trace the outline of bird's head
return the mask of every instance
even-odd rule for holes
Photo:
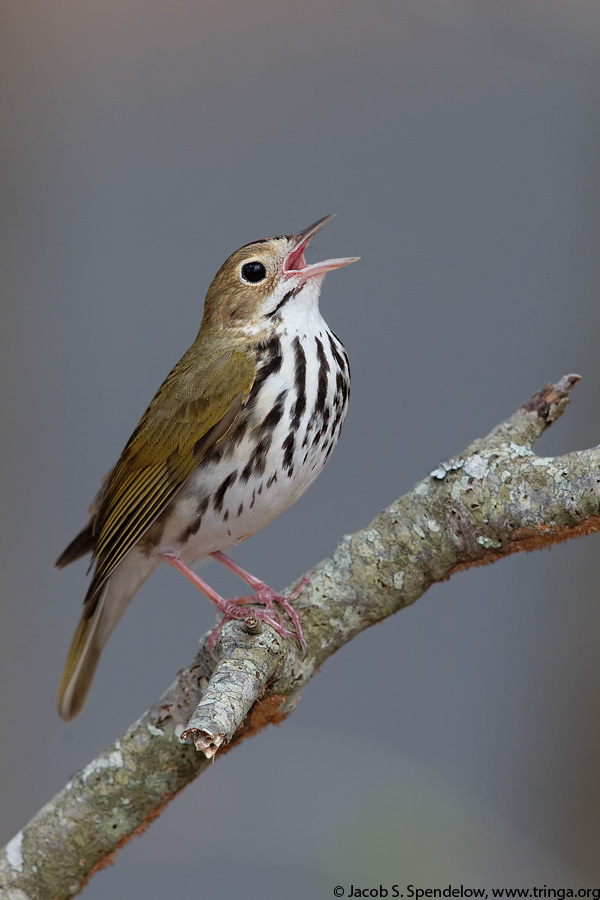
[[[307,263],[304,254],[312,238],[334,215],[330,215],[320,219],[297,234],[270,238],[249,243],[231,255],[215,276],[206,297],[203,327],[221,328],[262,327],[280,313],[290,301],[316,304],[324,276],[329,271],[355,262],[359,257],[332,259],[317,263]]]

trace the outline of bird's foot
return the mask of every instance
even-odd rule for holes
[[[247,596],[227,599],[221,598],[222,603],[215,603],[223,616],[221,620],[210,634],[207,643],[207,647],[212,658],[216,660],[214,651],[221,629],[226,622],[234,620],[242,620],[246,623],[250,623],[253,618],[264,622],[269,625],[283,637],[296,637],[295,632],[289,630],[279,620],[272,604],[270,608],[260,609],[255,606],[257,597]]]
[[[221,629],[227,620],[247,620],[252,617],[263,621],[284,637],[294,636],[305,656],[307,649],[298,614],[289,602],[298,596],[310,580],[309,576],[304,577],[298,587],[288,595],[279,594],[263,582],[248,573],[219,551],[212,555],[237,574],[255,590],[257,596],[250,596],[224,599],[199,576],[173,551],[163,551],[161,556],[184,575],[210,599],[222,613],[223,617],[209,637],[207,644],[210,655],[215,660],[214,649]],[[274,606],[275,601],[291,616],[296,632],[289,631],[280,621]],[[257,601],[266,608],[260,609],[254,605]]]
[[[304,576],[294,591],[286,595],[279,593],[244,569],[219,550],[211,555],[246,582],[255,591],[258,602],[264,605],[270,614],[277,615],[274,606],[275,601],[290,616],[295,628],[295,637],[305,657],[307,648],[298,613],[290,602],[298,597],[310,581],[310,576]],[[232,602],[245,602],[249,598],[233,598]],[[263,619],[262,615],[257,617]]]

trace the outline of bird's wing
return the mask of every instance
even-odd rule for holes
[[[88,596],[88,602],[95,596],[106,579],[131,548],[137,542],[211,449],[230,430],[254,382],[255,367],[249,358],[240,351],[226,351],[207,362],[199,362],[193,346],[171,372],[146,411],[109,477],[94,519],[95,551],[96,568]]]

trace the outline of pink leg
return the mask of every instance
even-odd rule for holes
[[[243,620],[253,615],[268,624],[284,637],[294,634],[288,630],[267,611],[260,610],[242,605],[253,599],[244,597],[225,600],[189,567],[175,552],[165,551],[160,555],[168,562],[185,576],[211,600],[223,614],[224,618],[214,629],[209,638],[208,647],[210,654],[214,659],[214,648],[221,628],[225,621],[232,619]]]
[[[237,575],[255,591],[259,602],[265,606],[269,612],[274,612],[274,602],[278,603],[289,615],[293,622],[296,630],[296,637],[304,655],[306,655],[307,647],[298,614],[289,601],[297,598],[310,580],[310,576],[305,576],[295,590],[287,596],[278,593],[259,579],[240,566],[219,550],[211,554],[215,560],[220,562]]]

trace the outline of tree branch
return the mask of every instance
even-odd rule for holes
[[[580,376],[570,375],[546,387],[486,437],[472,443],[463,454],[443,462],[409,492],[380,513],[368,527],[343,539],[330,557],[315,567],[310,583],[297,602],[309,651],[303,660],[293,641],[286,641],[256,620],[228,623],[221,631],[218,666],[208,655],[205,635],[192,665],[182,670],[162,698],[105,751],[72,779],[0,853],[0,889],[9,900],[71,898],[97,870],[111,861],[116,851],[134,835],[143,831],[180,789],[203,771],[220,746],[223,752],[268,724],[282,721],[293,708],[305,683],[331,654],[359,632],[415,601],[434,583],[444,580],[460,569],[492,562],[515,551],[536,549],[600,529],[600,450],[596,448],[552,458],[537,457],[531,449],[546,428],[561,415]],[[179,740],[182,735],[193,740],[196,746]]]

